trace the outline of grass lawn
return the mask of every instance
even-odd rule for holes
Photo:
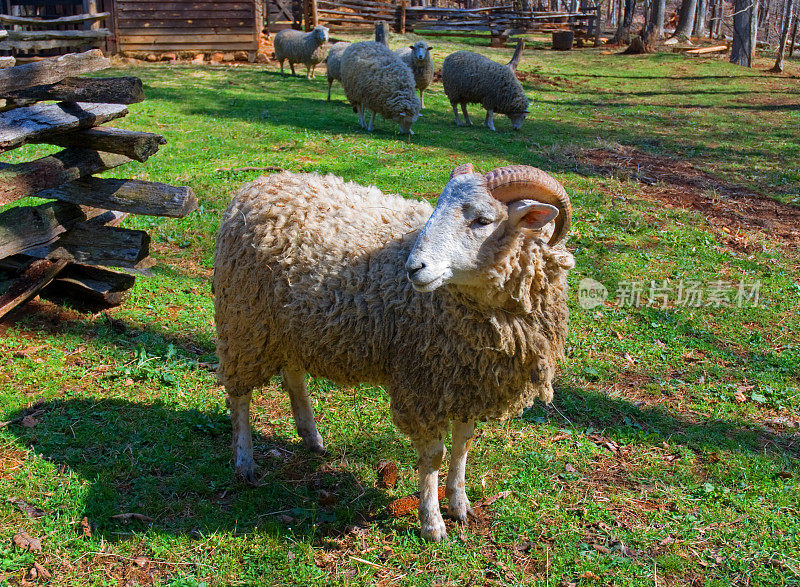
[[[279,76],[274,66],[214,68],[159,64],[112,71],[143,78],[147,99],[115,126],[164,134],[169,143],[146,164],[132,164],[105,174],[192,186],[201,208],[185,219],[127,218],[124,226],[149,230],[156,264],[149,278],[139,278],[127,304],[96,314],[38,299],[0,325],[0,422],[30,416],[0,427],[0,583],[21,584],[36,560],[62,585],[380,584],[461,585],[788,585],[800,583],[800,235],[800,66],[793,60],[782,77],[766,73],[770,58],[748,71],[716,57],[692,58],[668,53],[624,57],[599,48],[562,53],[535,49],[526,51],[519,74],[532,101],[530,114],[519,134],[499,115],[495,134],[482,127],[456,128],[440,83],[435,83],[411,141],[396,135],[396,124],[380,120],[372,135],[361,131],[338,83],[328,104],[324,74],[314,81]],[[320,379],[311,381],[312,400],[330,456],[320,458],[304,450],[294,430],[288,399],[275,382],[254,399],[254,442],[262,485],[251,488],[234,480],[224,393],[216,383],[211,285],[214,241],[221,214],[236,187],[259,173],[219,170],[248,166],[280,166],[292,171],[332,173],[411,198],[435,199],[455,165],[468,161],[484,171],[509,163],[542,167],[561,180],[574,200],[575,220],[569,243],[578,264],[570,277],[571,330],[553,405],[535,404],[518,420],[480,425],[467,465],[467,494],[478,506],[476,519],[438,545],[420,541],[416,514],[392,518],[385,505],[416,490],[413,449],[390,423],[387,393],[375,387],[342,388]],[[589,277],[609,290],[606,302],[587,310],[578,301],[579,283]],[[376,466],[384,458],[399,464],[399,482],[393,490],[379,487]],[[30,554],[12,545],[11,536],[21,530],[42,541],[42,551]],[[53,152],[49,146],[28,146],[3,157],[13,162]],[[465,45],[434,39],[436,61]],[[498,60],[508,61],[512,50],[470,46]],[[482,121],[483,110],[471,107],[474,120]]]

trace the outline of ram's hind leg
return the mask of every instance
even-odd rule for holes
[[[454,422],[452,428],[452,447],[449,467],[446,484],[446,495],[449,501],[448,516],[462,523],[466,523],[468,514],[472,513],[471,506],[465,492],[465,468],[468,453],[474,432],[474,422]]]
[[[247,482],[251,484],[255,484],[255,467],[253,459],[253,450],[250,420],[250,404],[252,397],[252,390],[243,390],[228,386],[226,403],[230,411],[233,435],[232,442],[234,463],[236,472]]]
[[[446,528],[441,514],[438,496],[438,478],[439,468],[445,453],[444,443],[441,438],[412,438],[414,446],[418,453],[419,458],[418,463],[420,497],[419,514],[422,538],[438,542],[446,537]]]
[[[288,367],[282,370],[283,383],[285,391],[289,394],[293,414],[297,431],[303,440],[305,446],[314,453],[324,454],[323,440],[317,430],[312,408],[305,384],[305,372],[299,369]]]

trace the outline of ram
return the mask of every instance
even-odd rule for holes
[[[317,25],[311,32],[305,33],[291,29],[284,29],[277,33],[274,40],[275,58],[280,64],[282,75],[284,71],[284,61],[288,60],[292,75],[295,75],[294,63],[304,63],[307,68],[307,79],[313,79],[316,65],[325,60],[326,56],[325,46],[328,40],[328,28]]]
[[[502,167],[483,176],[467,165],[456,168],[440,196],[436,208],[327,175],[282,173],[244,184],[226,210],[217,239],[214,268],[214,286],[220,381],[226,388],[233,427],[234,462],[237,472],[251,482],[255,476],[249,413],[252,393],[280,372],[290,399],[297,430],[308,450],[324,453],[322,438],[317,429],[304,382],[307,373],[347,385],[363,382],[385,386],[390,396],[393,421],[411,439],[419,455],[420,517],[422,537],[439,542],[447,534],[438,501],[438,471],[445,452],[444,438],[452,426],[452,451],[446,485],[450,516],[463,523],[470,511],[464,480],[466,458],[476,420],[513,418],[537,398],[549,402],[553,396],[552,380],[563,354],[568,325],[566,274],[575,261],[562,242],[571,224],[571,203],[559,182],[538,169],[521,166]]]

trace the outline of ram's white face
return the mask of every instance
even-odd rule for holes
[[[484,177],[478,174],[465,174],[456,176],[449,181],[439,198],[435,210],[421,231],[405,265],[408,277],[416,291],[430,292],[445,284],[478,285],[481,281],[484,269],[494,261],[495,243],[508,232],[522,225],[526,228],[539,229],[558,216],[558,208],[533,200],[523,199],[506,204],[494,199],[487,189]]]

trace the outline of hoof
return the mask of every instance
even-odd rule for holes
[[[423,539],[437,543],[440,542],[447,537],[446,528],[443,521],[441,519],[432,524],[421,524],[421,535]]]
[[[458,523],[462,524],[466,524],[469,517],[474,517],[474,512],[469,505],[458,507],[458,505],[451,504],[448,508],[447,516],[452,519]]]

